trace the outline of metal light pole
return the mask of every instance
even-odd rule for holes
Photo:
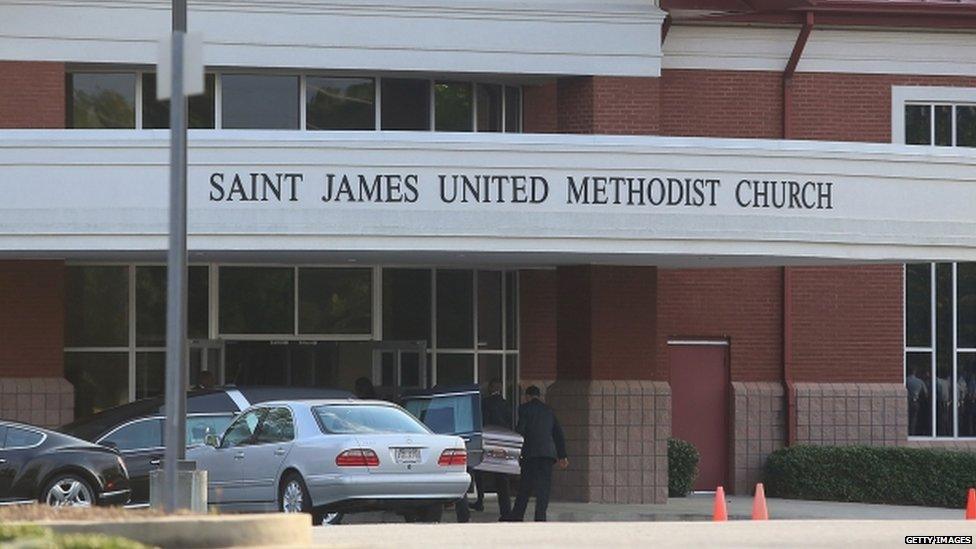
[[[171,131],[170,166],[169,243],[167,265],[167,292],[165,426],[164,479],[163,502],[167,512],[176,511],[180,506],[177,488],[178,463],[185,459],[186,450],[185,435],[187,368],[186,328],[187,324],[186,304],[187,300],[187,202],[186,198],[187,162],[187,137],[186,96],[184,92],[184,46],[187,28],[187,0],[172,0],[172,13],[170,124]]]

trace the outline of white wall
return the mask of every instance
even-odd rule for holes
[[[329,250],[368,252],[430,252],[564,255],[583,254],[589,261],[611,256],[642,261],[653,256],[764,257],[775,263],[795,260],[976,260],[976,152],[960,149],[948,150],[880,144],[640,137],[395,133],[219,132],[191,132],[189,179],[189,245],[192,250],[223,252]],[[159,251],[166,248],[167,132],[150,131],[0,130],[0,251],[7,255],[53,252]],[[719,178],[715,207],[567,204],[567,177],[586,176]],[[551,184],[549,199],[543,204],[484,203],[446,204],[439,198],[438,173],[543,175]],[[742,178],[832,182],[832,209],[767,209],[738,206],[734,192]],[[321,199],[327,174],[416,174],[419,199],[413,203],[325,203]],[[216,172],[231,174],[291,172],[304,175],[294,201],[240,202],[210,201],[210,176]]]
[[[191,0],[188,22],[190,31],[203,32],[205,64],[212,66],[490,73],[658,76],[660,69],[660,32],[664,14],[650,0],[527,0],[390,0],[383,2],[347,0],[275,1]],[[156,41],[168,34],[170,27],[169,1],[154,0],[49,0],[42,2],[16,0],[0,3],[0,59],[156,64]]]
[[[882,74],[961,75],[976,75],[976,32],[926,32],[915,30],[823,29],[815,27],[811,33],[797,69],[801,72],[826,72]],[[663,69],[756,70],[783,71],[789,59],[800,28],[785,28],[690,26],[673,26],[669,31],[664,46]]]

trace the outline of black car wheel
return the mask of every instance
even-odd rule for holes
[[[313,525],[336,525],[340,524],[344,517],[344,513],[334,512],[323,512],[317,511],[313,513]]]
[[[64,473],[55,475],[45,487],[39,501],[55,507],[88,507],[97,504],[95,493],[89,482],[77,475]]]

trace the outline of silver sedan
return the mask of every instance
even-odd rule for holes
[[[207,445],[189,449],[187,459],[196,461],[198,469],[208,470],[208,497],[211,504],[224,510],[303,512],[312,514],[313,523],[337,523],[345,512],[384,510],[399,512],[409,520],[437,521],[445,504],[457,500],[469,489],[470,477],[466,470],[467,457],[464,442],[460,437],[434,434],[414,417],[396,405],[379,401],[341,400],[268,401],[247,409],[228,426],[222,437],[210,437]]]

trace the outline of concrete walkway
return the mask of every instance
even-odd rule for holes
[[[559,522],[681,521],[711,521],[714,501],[714,494],[697,494],[686,498],[670,498],[667,504],[596,504],[556,502],[551,503],[548,515],[550,521]],[[771,520],[809,520],[816,519],[839,520],[956,520],[964,517],[963,509],[952,509],[925,507],[792,500],[769,498],[766,503]],[[730,519],[750,519],[753,502],[752,497],[728,496],[726,500]],[[347,516],[344,524],[370,524],[403,522],[401,518],[391,513],[368,513]],[[471,512],[471,521],[481,523],[498,521],[498,509],[496,500],[489,495],[483,512]],[[454,511],[445,510],[443,522],[455,522]],[[530,503],[526,518],[531,521],[534,506]]]
[[[788,548],[793,547],[827,548],[904,547],[906,536],[976,536],[976,521],[955,520],[951,521],[778,521],[685,522],[520,523],[478,524],[375,524],[316,528],[312,539],[319,547],[393,549],[428,549],[432,547],[457,547],[467,549],[492,549],[530,547],[534,549],[672,547]]]

